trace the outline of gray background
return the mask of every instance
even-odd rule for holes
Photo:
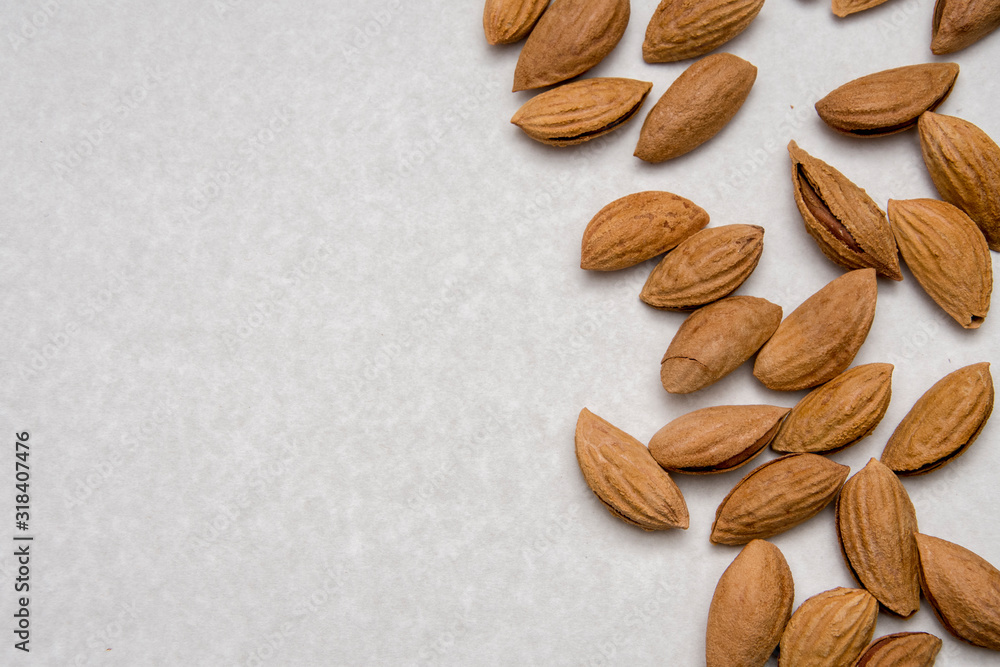
[[[711,388],[690,396],[668,396],[659,385],[658,361],[684,316],[652,310],[636,297],[653,263],[607,276],[579,270],[579,239],[588,220],[609,201],[637,190],[666,189],[708,209],[714,225],[754,222],[767,228],[762,263],[737,293],[767,297],[789,311],[839,273],[806,235],[792,199],[785,145],[792,138],[866,188],[884,208],[886,199],[934,196],[913,132],[870,142],[837,137],[816,118],[811,104],[838,84],[875,70],[929,60],[931,0],[897,0],[843,21],[819,0],[770,0],[747,31],[724,48],[759,66],[757,83],[734,122],[702,149],[669,163],[648,166],[631,156],[645,112],[689,63],[647,66],[639,53],[655,0],[636,0],[625,39],[591,75],[635,77],[655,83],[641,117],[603,140],[561,151],[530,142],[507,120],[531,95],[509,93],[518,47],[490,48],[482,36],[480,2],[75,2],[0,3],[0,123],[5,151],[0,167],[3,372],[0,414],[10,459],[3,480],[13,487],[13,432],[31,431],[33,568],[31,661],[44,665],[700,664],[711,590],[738,550],[708,544],[716,504],[747,470],[706,478],[677,478],[691,508],[691,530],[648,535],[613,518],[584,485],[573,454],[574,421],[584,405],[644,441],[668,420],[702,406],[767,402],[791,407],[803,394],[768,392],[743,368]],[[874,327],[856,362],[896,363],[893,402],[872,437],[833,458],[857,470],[874,455],[918,396],[943,375],[967,363],[997,360],[997,315],[971,333],[949,321],[906,272],[902,284],[882,280]],[[964,458],[927,477],[905,480],[924,531],[962,544],[1000,565],[996,489],[1000,428],[994,421]],[[785,553],[796,579],[796,604],[829,587],[854,585],[836,546],[831,508],[774,541]],[[963,66],[955,91],[940,111],[967,118],[1000,138],[997,34],[950,58]],[[13,557],[4,548],[1,664],[29,664],[11,645]],[[998,664],[996,654],[946,639],[938,665]],[[908,629],[945,633],[926,604],[909,622],[880,615],[877,635]]]

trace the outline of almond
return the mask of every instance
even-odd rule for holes
[[[656,163],[680,156],[696,148],[716,135],[732,118],[744,103],[756,78],[757,68],[745,60],[728,53],[719,53],[699,60],[686,69],[670,86],[646,117],[634,155],[645,161]]]
[[[576,431],[576,454],[580,468],[589,486],[611,513],[624,521],[648,531],[675,528],[687,529],[689,522],[688,510],[681,492],[666,472],[662,470],[643,445],[631,436],[584,408],[579,415]]]
[[[542,143],[560,147],[578,144],[606,134],[628,122],[638,111],[651,88],[652,83],[622,78],[592,78],[566,84],[535,96],[523,105],[512,118],[511,122],[519,127],[531,138]]]
[[[513,43],[519,41],[528,35],[546,8],[549,0],[486,0],[484,9],[483,22],[484,32],[488,43],[492,45]]]
[[[849,272],[832,281],[805,301],[788,316],[758,354],[753,373],[766,387],[777,390],[790,391],[808,388],[824,383],[846,370],[865,341],[873,320],[877,296],[875,269],[863,269]]]
[[[919,549],[921,585],[924,593],[942,624],[953,635],[972,644],[1000,652],[1000,571],[984,559],[966,548],[939,538],[917,534],[916,541]]]
[[[816,515],[832,501],[846,480],[850,469],[818,454],[791,454],[764,464],[752,471],[735,486],[718,507],[710,538],[712,542],[720,544],[742,544],[754,539],[765,539],[795,527]]]
[[[918,120],[918,128],[925,165],[942,199],[960,208],[979,226],[992,250],[1000,250],[1000,147],[980,128],[962,119],[926,111]],[[1000,11],[1000,1],[996,4]]]
[[[683,0],[661,0],[648,25],[642,49],[644,60],[649,63],[673,62],[703,55],[722,45],[744,31],[761,10],[764,0],[711,0],[694,3]]]
[[[992,262],[985,238],[973,221],[961,210],[949,203],[928,199],[889,200],[888,207],[890,222],[903,258],[920,285],[942,309],[964,328],[975,329],[981,325],[988,313],[992,289]]]
[[[878,602],[870,593],[861,589],[835,588],[809,598],[794,612],[782,636],[779,647],[779,667],[799,667],[821,665],[835,667],[846,667],[854,662],[862,652],[873,636],[878,612]]]
[[[746,545],[722,575],[715,590],[709,611],[706,639],[707,667],[738,667],[763,666],[778,644],[792,611],[794,588],[792,574],[780,550],[770,542],[755,540]]]
[[[667,392],[674,393],[690,393],[708,386],[729,374],[747,360],[771,337],[781,321],[781,307],[761,298],[745,296],[735,296],[725,298],[694,311],[681,325],[661,360],[661,381]]]
[[[650,453],[660,466],[668,471],[695,474],[718,473],[732,470],[746,463],[762,451],[772,439],[788,409],[769,405],[747,405],[743,406],[717,406],[700,409],[677,418],[663,427],[654,435],[649,444]]]
[[[737,224],[702,230],[685,239],[654,268],[641,291],[640,298],[646,303],[657,308],[683,310],[695,308],[717,300],[730,294],[746,280],[756,267],[762,253],[764,228],[754,225]]]
[[[813,157],[800,148],[793,140],[787,147],[791,157],[794,197],[807,231],[830,260],[847,269],[874,268],[879,274],[894,280],[902,280],[893,233],[885,214],[865,191],[846,178],[843,174],[821,160]]]
[[[981,39],[1000,26],[1000,3],[995,0],[937,0],[933,14],[931,51],[936,55],[943,55],[961,50]]]
[[[834,15],[842,18],[852,14],[866,10],[882,4],[888,0],[832,0],[831,5],[831,9]]]
[[[902,632],[881,637],[868,646],[852,667],[932,667],[943,643],[939,638],[926,632]]]
[[[892,471],[874,458],[868,464],[845,483],[837,505],[837,532],[845,560],[855,578],[888,610],[903,617],[908,617],[918,610],[920,593],[917,549],[913,535],[918,527],[914,508],[903,485]]]
[[[858,366],[845,372],[809,393],[792,409],[771,445],[776,452],[828,452],[837,451],[853,444],[870,434],[883,418],[890,402],[893,365],[884,363],[875,363]]]
[[[921,396],[893,433],[882,454],[881,461],[896,473],[902,475],[924,474],[947,464],[965,452],[978,436],[992,412],[994,397],[994,386],[987,362],[966,366],[945,376]]]
[[[923,112],[934,109],[948,97],[960,70],[956,63],[928,63],[890,69],[858,78],[839,87],[815,104],[816,110],[824,122],[834,129],[847,134],[864,137],[881,136],[903,131],[916,125],[919,117]]]
[[[646,191],[628,195],[612,202],[600,210],[588,224],[583,235],[581,254],[581,269],[607,271],[623,269],[640,263],[670,250],[709,224],[709,215],[703,209],[687,199],[668,192]]]
[[[630,13],[630,0],[555,0],[544,13],[531,32],[521,51],[514,74],[514,92],[542,87],[565,81],[592,68],[611,52],[620,40],[628,24]]]

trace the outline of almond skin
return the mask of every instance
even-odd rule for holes
[[[920,592],[917,547],[913,536],[917,529],[915,510],[901,482],[891,470],[873,458],[868,464],[845,483],[837,505],[837,531],[845,561],[855,577],[886,609],[902,617],[908,617],[919,609]]]
[[[661,381],[667,392],[674,393],[690,393],[711,385],[734,370],[753,355],[773,335],[781,320],[781,307],[761,298],[745,296],[735,296],[725,298],[696,310],[682,323],[661,361]]]
[[[634,117],[652,87],[652,83],[622,78],[592,78],[566,84],[537,95],[524,104],[511,119],[511,123],[517,125],[530,137],[544,144],[561,147],[578,144],[606,134],[622,126]]]
[[[888,0],[832,0],[831,5],[831,9],[833,14],[841,18],[881,5]]]
[[[992,411],[994,399],[994,387],[988,363],[983,362],[964,367],[942,378],[921,397],[895,430],[882,453],[881,461],[899,475],[915,475],[928,473],[952,461],[966,451],[976,439],[986,423]]]
[[[943,643],[938,637],[924,632],[903,632],[880,637],[868,646],[852,667],[932,667]]]
[[[925,111],[918,120],[918,128],[925,165],[942,199],[962,209],[979,227],[986,239],[991,250],[1000,251],[1000,147],[982,130],[973,124],[960,118]],[[1000,11],[1000,2],[996,4]]]
[[[760,11],[764,0],[710,0],[706,2],[692,2],[685,0],[661,0],[648,25],[643,46],[643,58],[648,63],[674,62],[703,55],[727,42],[745,30]]]
[[[715,590],[709,612],[706,640],[707,667],[741,667],[764,665],[778,644],[792,611],[794,588],[792,574],[780,550],[770,542],[755,540],[746,545],[722,575]]]
[[[722,473],[740,467],[758,455],[772,439],[788,409],[783,407],[764,405],[718,406],[705,408],[680,416],[663,427],[650,440],[649,447],[650,453],[660,466],[668,471],[692,474]]]
[[[937,0],[933,14],[931,51],[936,55],[943,55],[961,50],[981,39],[1000,26],[1000,3],[995,0]]]
[[[659,191],[643,191],[617,199],[600,210],[588,224],[583,235],[581,254],[581,268],[588,270],[609,271],[631,267],[670,250],[706,226],[709,221],[709,214],[691,201],[672,193]]]
[[[744,60],[727,52],[704,57],[690,66],[674,81],[646,117],[634,155],[647,162],[658,163],[688,153],[713,137],[730,121],[744,103],[756,78],[757,67]]]
[[[956,63],[928,63],[890,69],[858,78],[839,87],[817,102],[815,107],[822,120],[833,129],[853,136],[866,137],[883,136],[903,131],[916,125],[919,117],[923,112],[934,109],[948,97],[960,70]]]
[[[528,35],[548,5],[549,0],[486,0],[483,18],[483,26],[487,42],[492,45],[516,43]]]
[[[754,225],[736,224],[702,230],[683,241],[653,269],[640,294],[642,300],[653,307],[671,310],[688,310],[710,303],[728,295],[740,286],[755,269],[762,253],[764,228]]]
[[[649,531],[676,528],[686,529],[689,524],[688,510],[681,492],[667,473],[660,468],[642,443],[584,408],[579,415],[576,431],[576,453],[579,465],[587,483],[612,514],[626,522]]]
[[[883,418],[891,398],[891,381],[893,366],[884,362],[858,366],[845,372],[809,393],[792,409],[771,445],[776,452],[834,452],[851,445],[870,434]]]
[[[779,652],[779,667],[797,667],[817,665],[846,666],[851,664],[862,652],[873,636],[879,607],[876,599],[863,589],[836,588],[810,597],[794,612],[781,638]]]
[[[611,52],[620,40],[628,24],[630,13],[630,0],[555,0],[544,13],[531,32],[521,51],[515,70],[513,92],[538,88],[565,81],[592,68]]]
[[[808,154],[793,141],[787,146],[791,158],[794,197],[807,231],[830,260],[847,269],[874,268],[879,274],[894,280],[902,280],[893,233],[885,214],[865,191],[828,164]]]
[[[867,336],[873,320],[877,296],[875,269],[863,269],[849,272],[832,281],[805,301],[782,322],[772,337],[762,348],[755,363],[754,374],[767,388],[785,391],[793,391],[817,386],[837,376],[850,365]]]
[[[753,539],[766,539],[790,529],[815,516],[832,501],[846,480],[850,469],[818,454],[791,454],[764,464],[752,471],[735,486],[718,507],[710,539],[714,544],[744,544]],[[867,644],[870,634],[861,645]]]
[[[972,644],[1000,652],[1000,570],[970,550],[939,538],[917,534],[916,539],[920,557],[921,585],[924,593],[942,624],[953,635]]]
[[[965,329],[978,329],[989,312],[992,288],[992,262],[987,243],[979,228],[964,212],[949,203],[928,199],[888,200],[889,217],[901,254],[920,285],[942,309]]]

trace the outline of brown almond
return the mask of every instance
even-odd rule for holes
[[[903,131],[916,125],[921,113],[935,108],[949,96],[959,71],[959,66],[954,63],[927,63],[890,69],[858,78],[835,89],[814,106],[824,122],[834,129],[850,135],[864,137],[883,136]]]
[[[810,597],[794,612],[782,636],[779,646],[779,667],[802,667],[815,666],[846,667],[854,662],[862,652],[873,636],[879,607],[876,599],[864,589],[835,588]]]
[[[704,55],[732,39],[745,30],[760,11],[764,0],[711,0],[694,3],[683,0],[661,0],[648,25],[642,49],[644,60],[648,63],[673,62]]]
[[[937,0],[933,11],[931,52],[938,56],[961,50],[981,39],[1000,26],[1000,3],[996,0]]]
[[[772,335],[781,321],[782,308],[762,298],[744,296],[734,296],[725,298],[694,311],[681,325],[661,361],[661,381],[667,392],[674,393],[690,393],[711,385],[734,370],[753,355]]]
[[[942,624],[953,635],[972,644],[1000,652],[1000,571],[984,559],[966,548],[939,538],[917,533],[916,540],[919,549],[921,586],[924,593]]]
[[[742,544],[754,539],[766,539],[790,529],[815,516],[833,500],[847,478],[850,468],[817,454],[791,454],[768,462],[753,470],[734,487],[718,507],[710,539],[714,544]]]
[[[914,508],[903,485],[890,469],[874,458],[844,484],[837,506],[837,532],[845,560],[856,580],[875,596],[886,609],[902,617],[908,617],[919,609],[920,589],[916,543],[913,536],[917,529],[917,522]]]
[[[943,643],[941,639],[926,632],[905,632],[887,635],[879,638],[869,645],[852,667],[932,667]]]
[[[977,226],[963,211],[946,202],[928,199],[889,200],[888,207],[890,221],[903,259],[923,289],[949,315],[965,329],[978,329],[989,312],[992,288],[992,262],[986,240]]]
[[[642,443],[584,408],[578,418],[575,440],[578,463],[589,486],[611,513],[624,521],[648,531],[675,528],[686,529],[690,523],[686,504],[680,490],[666,472],[662,470]]]
[[[899,475],[914,475],[927,473],[949,463],[967,450],[978,436],[992,412],[994,397],[994,388],[988,362],[983,362],[960,368],[938,381],[918,400],[893,433],[882,454],[881,461]]]
[[[588,224],[583,235],[581,254],[581,269],[607,271],[623,269],[638,264],[670,250],[706,226],[710,219],[706,211],[689,200],[669,192],[657,191],[644,191],[622,197],[603,207]]]
[[[483,22],[484,32],[488,43],[492,45],[514,43],[526,37],[534,26],[546,8],[549,0],[486,0],[484,9]]]
[[[732,118],[744,103],[756,78],[757,67],[744,60],[727,52],[704,57],[690,66],[673,82],[646,117],[634,155],[647,162],[657,163],[680,156],[696,148],[716,135]]]
[[[700,409],[676,418],[660,429],[651,439],[649,445],[650,453],[660,466],[668,471],[692,474],[721,473],[740,467],[758,455],[772,439],[788,409],[769,405],[743,405],[739,406],[716,406]]]
[[[628,122],[638,111],[651,88],[652,83],[624,78],[591,78],[562,85],[533,97],[520,108],[510,121],[519,127],[530,137],[544,144],[561,147],[578,144],[606,134]]]
[[[834,14],[841,18],[881,5],[888,0],[831,0],[831,9]]]
[[[620,40],[628,24],[630,12],[630,0],[555,0],[540,18],[523,46],[515,70],[513,91],[517,91],[542,87],[565,81],[592,68],[611,52]]]
[[[780,550],[770,542],[755,540],[745,546],[723,574],[716,587],[709,610],[706,638],[707,667],[743,667],[764,665],[778,644],[791,614],[794,596],[794,585],[791,572]]]
[[[762,253],[764,229],[757,225],[736,224],[702,230],[685,239],[654,268],[641,291],[640,298],[646,303],[654,307],[673,310],[688,310],[710,303],[728,295],[741,285],[755,269]]]
[[[979,226],[992,250],[1000,251],[1000,147],[984,132],[972,123],[956,117],[926,111],[917,122],[925,165],[942,199],[960,208]]]
[[[849,272],[833,280],[806,300],[785,319],[771,338],[762,348],[755,363],[754,374],[769,389],[792,391],[813,387],[832,379],[848,368],[867,336],[873,320],[877,297],[876,275],[874,269],[862,269]]]
[[[885,214],[865,191],[828,164],[810,155],[791,141],[787,147],[791,158],[794,197],[807,231],[830,260],[846,269],[874,268],[879,274],[894,280],[902,280],[898,259],[898,252],[891,228]]]
[[[773,450],[781,452],[830,452],[837,451],[853,444],[870,434],[883,418],[891,398],[891,382],[893,365],[885,363],[874,363],[858,366],[843,373],[809,393],[791,410],[771,444]]]

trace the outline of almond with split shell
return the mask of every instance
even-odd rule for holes
[[[661,0],[648,25],[642,49],[644,60],[649,63],[672,62],[700,56],[709,52],[727,42],[745,30],[760,11],[764,0],[710,0],[698,2],[690,2],[686,0]]]
[[[772,335],[781,321],[782,308],[760,297],[734,296],[725,298],[694,311],[681,325],[661,360],[661,381],[667,392],[674,393],[691,393],[712,384],[730,373],[753,355]]]
[[[744,103],[756,78],[757,67],[733,54],[721,53],[705,57],[688,67],[671,85],[650,111],[644,122],[634,155],[645,161],[656,163],[680,156],[696,148],[716,135],[732,118]]]
[[[600,210],[588,224],[583,235],[581,254],[581,269],[607,271],[623,269],[638,264],[670,250],[706,226],[709,221],[709,214],[692,202],[672,193],[660,191],[645,191],[628,195],[612,202]]]
[[[852,667],[932,667],[943,643],[941,639],[926,632],[906,632],[892,634],[878,638],[868,646]]]
[[[965,329],[977,329],[987,316],[990,305],[992,288],[992,261],[985,238],[977,226],[963,211],[946,202],[929,199],[889,200],[888,207],[890,222],[903,258],[920,285],[942,309]]]
[[[927,63],[890,69],[858,78],[839,87],[816,103],[815,108],[824,122],[835,130],[854,136],[866,137],[883,136],[906,130],[916,125],[919,117],[923,112],[934,109],[945,100],[951,91],[959,71],[959,66],[954,63]]]
[[[881,456],[881,462],[900,475],[915,475],[928,473],[952,461],[966,451],[976,439],[988,420],[993,409],[994,388],[988,362],[983,362],[963,367],[944,377],[923,394],[892,434]]]
[[[916,540],[919,549],[921,585],[924,593],[942,624],[953,635],[972,644],[1000,652],[1000,570],[981,557],[966,548],[939,538],[917,533]]]
[[[815,516],[832,501],[846,480],[850,469],[818,454],[790,454],[764,464],[752,471],[735,486],[718,507],[710,539],[717,544],[743,544],[753,539],[765,539],[790,529]]]
[[[917,547],[913,536],[917,529],[917,522],[914,508],[902,483],[890,469],[873,457],[866,466],[847,481],[841,491],[837,506],[837,532],[845,560],[854,577],[888,610],[902,617],[908,617],[919,609],[920,592]]]
[[[755,540],[745,546],[723,574],[716,587],[709,610],[706,638],[707,667],[745,667],[765,664],[777,645],[791,615],[794,595],[794,585],[791,572],[780,550],[770,542]]]
[[[925,165],[942,199],[960,208],[979,226],[992,250],[1000,250],[1000,147],[984,132],[972,123],[956,117],[926,111],[919,119],[918,128]],[[1000,11],[1000,2],[996,4]]]
[[[779,646],[779,667],[796,667],[826,665],[835,666],[846,666],[851,664],[862,652],[873,636],[879,607],[874,597],[864,589],[836,588],[810,597],[794,612],[782,636]]]
[[[742,466],[760,453],[774,436],[782,419],[788,412],[788,408],[766,405],[709,406],[678,417],[660,429],[650,440],[649,451],[660,466],[668,471],[692,474],[721,473]]]
[[[612,514],[626,522],[648,531],[675,528],[687,529],[689,522],[688,510],[682,494],[671,478],[656,462],[643,444],[585,408],[581,412],[578,419],[575,438],[578,463],[587,483]]]
[[[523,46],[515,70],[513,91],[517,91],[542,87],[565,81],[592,68],[611,52],[620,40],[628,24],[630,13],[630,0],[555,0],[540,18]]]
[[[883,418],[890,402],[893,365],[885,363],[874,363],[858,366],[843,373],[809,393],[792,409],[770,446],[777,452],[811,452],[816,453],[837,451],[851,445],[870,434]]]
[[[658,308],[674,310],[687,310],[710,303],[730,294],[746,280],[756,267],[762,253],[764,229],[757,225],[735,224],[703,230],[684,240],[653,269],[639,296],[645,303]]]
[[[755,363],[754,374],[766,387],[776,390],[791,391],[813,387],[832,379],[848,368],[867,336],[874,317],[877,295],[876,275],[874,269],[862,269],[849,272],[831,282],[807,299],[787,317],[760,351]]]
[[[873,268],[880,274],[894,280],[902,280],[897,254],[897,249],[890,225],[884,213],[865,191],[828,164],[810,155],[791,141],[787,147],[791,158],[794,197],[807,231],[814,239],[824,254],[835,263],[848,269]]]
[[[578,144],[606,134],[628,122],[637,112],[652,86],[649,82],[623,78],[592,78],[566,84],[540,94],[528,100],[510,120],[530,137],[544,144],[561,147]]]
[[[513,43],[519,41],[528,35],[548,5],[549,0],[486,0],[484,9],[483,22],[484,32],[488,43],[492,45]]]
[[[961,50],[981,39],[1000,26],[1000,3],[996,0],[937,0],[934,9],[932,21],[932,34],[931,51],[936,55],[943,55]]]

